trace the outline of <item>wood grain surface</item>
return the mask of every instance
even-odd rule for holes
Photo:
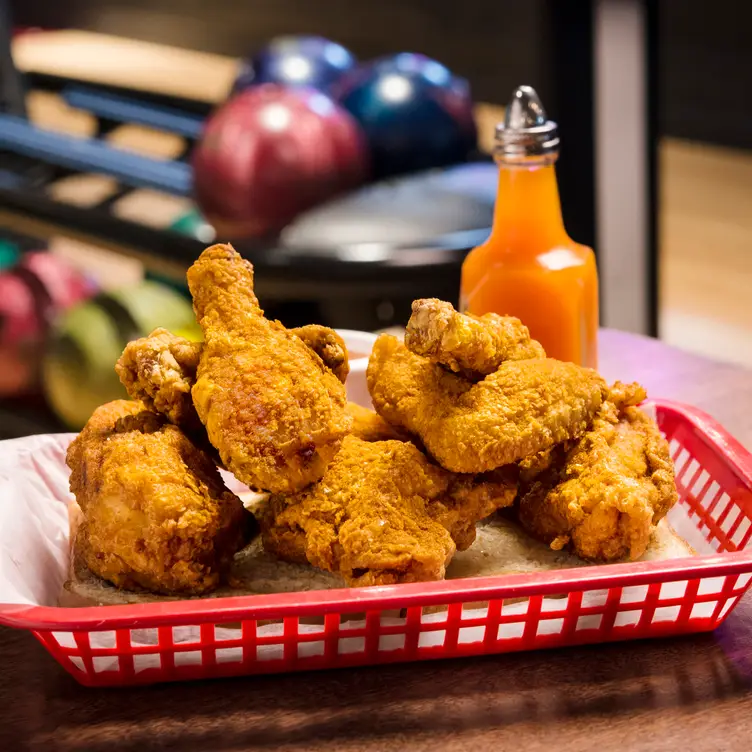
[[[28,633],[0,628],[0,750],[121,752],[127,750],[359,750],[517,750],[571,752],[622,750],[749,750],[752,703],[752,598],[747,597],[715,633],[690,637],[497,656],[476,659],[168,685],[123,690],[89,689],[78,686]],[[601,370],[607,378],[640,379],[653,395],[690,402],[714,415],[747,446],[752,446],[752,373],[692,356],[638,336],[606,331],[601,337]]]

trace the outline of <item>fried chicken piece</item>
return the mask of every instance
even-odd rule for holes
[[[365,442],[351,435],[343,440],[341,449],[319,482],[293,496],[272,495],[261,518],[264,548],[285,561],[311,564],[322,569],[340,574],[349,586],[379,585],[443,579],[447,565],[456,550],[468,548],[475,538],[475,523],[501,507],[511,505],[516,492],[515,474],[510,469],[483,480],[453,475],[434,465],[412,444],[396,441]]]
[[[159,327],[146,337],[129,342],[126,346],[115,367],[117,373],[129,396],[134,400],[141,400],[148,409],[161,414],[191,436],[204,431],[193,404],[191,390],[195,382],[202,344],[174,335],[165,329]]]
[[[520,483],[525,484],[531,483],[535,478],[543,472],[549,469],[556,459],[558,454],[563,446],[568,446],[572,442],[565,442],[561,445],[556,445],[520,460],[518,464]]]
[[[352,419],[351,435],[368,442],[393,440],[404,441],[410,441],[409,435],[393,427],[382,418],[374,411],[352,402],[347,402],[347,413]]]
[[[212,443],[218,450],[225,466],[250,487],[275,492],[294,492],[319,479],[338,450],[343,437],[349,431],[350,421],[345,412],[346,399],[344,386],[324,364],[320,357],[280,324],[265,319],[253,291],[253,268],[229,245],[217,244],[206,249],[188,271],[187,278],[197,317],[205,338],[192,395],[194,405]]]
[[[451,474],[448,497],[444,499],[441,506],[433,509],[432,514],[450,533],[458,551],[464,551],[474,543],[476,536],[476,524],[498,510],[512,505],[517,494],[518,484],[518,469],[513,465],[508,465],[480,475],[469,475]]]
[[[601,406],[599,413],[604,417],[608,416],[612,423],[618,422],[620,412],[624,407],[638,405],[646,399],[646,393],[643,387],[636,383],[626,385],[621,382],[616,382],[608,391],[608,396]],[[533,482],[537,476],[550,468],[556,461],[560,461],[564,453],[573,447],[574,441],[569,441],[554,446],[523,459],[518,464],[521,485],[526,486]]]
[[[476,381],[497,370],[501,363],[512,360],[525,360],[546,357],[543,347],[530,337],[527,327],[517,318],[489,313],[482,316],[458,313],[450,303],[435,299],[419,299],[412,303],[412,314],[406,327],[405,344],[413,353],[426,357],[471,380]]]
[[[142,401],[148,409],[163,415],[193,438],[205,437],[205,431],[193,404],[191,394],[203,345],[175,335],[163,328],[158,328],[146,337],[129,342],[125,348],[115,367],[121,382],[131,399]],[[343,384],[349,372],[348,356],[344,340],[332,329],[316,324],[288,330],[297,336],[320,357]]]
[[[376,411],[391,424],[405,429],[419,438],[427,450],[442,467],[455,472],[476,473],[488,471],[520,460],[582,435],[606,397],[607,389],[604,380],[593,370],[550,359],[539,359],[505,362],[483,380],[474,384],[409,351],[397,338],[382,334],[374,345],[367,371],[368,386]]]
[[[644,387],[640,384],[636,382],[625,384],[621,381],[617,381],[608,389],[608,396],[602,408],[602,412],[610,409],[614,422],[618,419],[618,414],[626,407],[639,406],[647,397],[647,393]]]
[[[668,445],[654,421],[635,405],[645,398],[644,388],[637,384],[626,386],[617,382],[587,433],[571,446],[557,448],[549,465],[521,493],[518,512],[521,524],[534,536],[550,544],[556,550],[569,546],[580,558],[596,561],[611,561],[625,557],[635,560],[644,554],[654,528],[677,500],[673,468]]]
[[[323,362],[344,385],[349,372],[349,361],[347,349],[344,340],[335,330],[324,326],[312,324],[288,330],[293,334],[298,337],[321,358]]]
[[[120,400],[100,406],[68,449],[67,463],[71,470],[70,487],[84,515],[84,520],[78,534],[86,564],[92,572],[123,589],[144,589],[163,594],[202,594],[215,588],[231,563],[233,556],[245,543],[253,520],[238,498],[225,487],[214,464],[206,454],[195,447],[177,427],[166,423],[162,417],[146,410],[142,403]]]

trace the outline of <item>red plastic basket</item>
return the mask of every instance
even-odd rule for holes
[[[80,682],[92,686],[121,685],[456,657],[708,631],[717,627],[736,606],[752,579],[752,456],[711,418],[692,408],[668,402],[655,402],[658,422],[670,442],[681,504],[716,554],[681,559],[609,565],[527,574],[381,587],[77,609],[0,605],[0,623],[31,630],[60,664]]]

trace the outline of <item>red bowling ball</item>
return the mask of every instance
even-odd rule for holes
[[[6,397],[28,391],[35,380],[42,327],[36,310],[34,296],[21,279],[11,274],[3,273],[0,277],[0,320],[3,324],[0,328],[0,362],[3,366],[0,370],[0,397]]]
[[[222,106],[207,122],[201,140],[193,154],[194,188],[196,200],[204,215],[217,229],[220,234],[241,237],[258,237],[279,231],[300,212],[339,193],[356,188],[368,175],[368,150],[358,125],[351,115],[324,94],[310,89],[292,89],[269,83],[243,92]]]
[[[0,345],[14,347],[28,341],[37,341],[41,336],[43,329],[42,321],[33,292],[24,280],[12,273],[2,273],[0,277],[0,320],[2,324],[0,328]]]

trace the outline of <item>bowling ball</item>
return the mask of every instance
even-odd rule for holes
[[[411,53],[401,53],[368,64],[345,76],[334,89],[335,98],[359,121],[369,142],[374,177],[381,177],[447,165],[465,161],[476,146],[477,135],[472,113],[472,102],[467,82],[455,76],[442,64],[425,56]]]
[[[206,244],[213,242],[216,236],[214,228],[205,220],[197,209],[192,209],[180,216],[170,224],[169,229],[176,233],[194,238]]]
[[[18,265],[17,269],[26,271],[40,282],[49,298],[54,313],[58,313],[69,308],[73,305],[92,296],[97,290],[96,284],[87,276],[63,258],[45,251],[34,251],[24,255]]]
[[[261,236],[278,231],[300,212],[339,193],[355,188],[364,181],[368,173],[368,149],[359,127],[351,115],[323,93],[310,89],[294,89],[272,84],[265,84],[247,90],[223,105],[208,120],[201,139],[192,156],[195,198],[202,213],[221,235],[241,237]]]
[[[0,372],[0,396],[8,396],[28,391],[34,383],[38,357],[36,351],[39,346],[43,329],[32,292],[21,278],[9,273],[0,274],[0,363],[4,364]]]
[[[299,86],[315,88],[328,93],[332,85],[338,81],[342,75],[355,67],[356,61],[353,55],[339,44],[317,36],[286,36],[276,38],[249,59],[243,62],[232,90],[233,95],[251,86],[263,83],[276,83],[288,86]]]
[[[0,377],[0,395],[6,396],[32,390],[36,386],[44,340],[49,327],[55,318],[70,307],[92,295],[95,290],[93,283],[65,261],[47,252],[39,251],[26,254],[16,266],[0,275],[0,362],[5,364]]]
[[[41,317],[39,313],[33,292],[22,278],[12,273],[2,273],[0,277],[0,340],[3,344],[14,345],[23,341],[33,339],[38,339],[41,335],[43,329]]]
[[[154,282],[174,290],[187,299],[190,298],[190,292],[186,281],[179,281],[170,276],[164,275],[147,269],[144,274],[144,279],[150,281]]]
[[[27,253],[18,265],[0,275],[0,343],[14,345],[26,341],[36,341],[41,339],[49,322],[57,315],[78,302],[91,296],[96,291],[93,283],[66,262],[43,251]]]
[[[19,247],[16,244],[4,239],[0,239],[0,270],[3,270],[13,266],[18,260],[21,254]]]

